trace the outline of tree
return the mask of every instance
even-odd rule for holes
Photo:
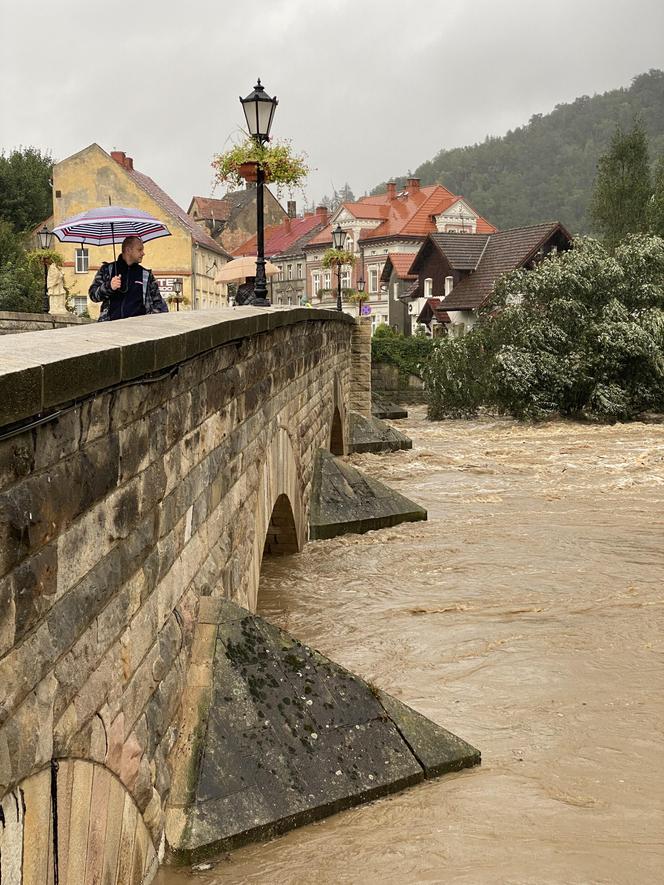
[[[15,264],[22,260],[24,249],[22,239],[14,230],[13,226],[10,222],[0,218],[0,269],[8,264]]]
[[[16,263],[8,263],[0,268],[0,310],[7,311],[27,312],[40,313],[43,308],[43,270],[36,265],[28,262],[25,256],[23,260]]]
[[[319,205],[326,206],[330,212],[336,211],[342,203],[355,202],[356,200],[352,190],[347,182],[343,186],[339,191],[333,187],[333,192],[332,197],[324,195],[320,201]]]
[[[347,181],[338,193],[339,200],[339,204],[344,203],[351,203],[356,201],[355,197],[352,190]]]
[[[664,154],[660,155],[655,169],[654,178],[654,190],[649,202],[648,209],[648,219],[651,232],[661,237],[664,237]]]
[[[601,234],[609,247],[615,247],[627,234],[646,231],[648,226],[648,202],[652,192],[646,133],[641,124],[636,122],[631,131],[626,133],[619,127],[615,131],[609,151],[600,158],[591,204],[591,215],[596,228]]]
[[[461,339],[438,339],[423,374],[429,400],[429,418],[473,414],[480,406],[519,418],[540,418],[556,414],[571,416],[592,415],[605,420],[629,420],[645,410],[664,410],[664,240],[655,236],[631,235],[611,253],[599,242],[588,239],[577,240],[572,250],[546,259],[531,271],[518,270],[505,275],[498,282],[494,296],[471,331]]]
[[[16,149],[8,154],[0,153],[0,218],[10,223],[16,233],[27,232],[52,214],[52,197],[50,180],[54,161],[51,156],[34,147]]]

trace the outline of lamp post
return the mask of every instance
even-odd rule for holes
[[[172,299],[176,304],[176,312],[179,312],[179,308],[180,304],[183,300],[182,295],[183,284],[181,279],[175,279],[173,283],[173,294]]]
[[[240,98],[250,134],[260,146],[268,141],[273,118],[278,101],[276,97],[272,98],[265,92],[259,78],[257,84],[249,95],[245,98]],[[264,239],[264,184],[265,178],[263,166],[258,162],[256,183],[257,191],[257,250],[256,273],[254,288],[253,304],[259,306],[270,306],[267,296],[267,284],[265,270]]]
[[[44,267],[44,289],[42,309],[44,313],[50,313],[50,308],[48,289],[48,271],[50,260],[45,256],[41,259]],[[43,228],[38,233],[38,238],[40,247],[44,252],[50,249],[53,236],[52,232],[48,230],[47,226],[44,224]]]
[[[333,245],[334,249],[340,252],[345,244],[346,235],[339,223],[332,233]],[[337,310],[342,312],[341,279],[341,262],[337,260],[337,274],[338,278],[337,297]]]
[[[362,296],[364,292],[365,288],[365,281],[363,277],[360,277],[357,281],[356,286],[359,294],[358,303],[358,319],[362,314]]]

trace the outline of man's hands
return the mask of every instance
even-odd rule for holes
[[[110,286],[112,291],[117,291],[121,286],[121,275],[117,275],[112,277],[110,282]]]

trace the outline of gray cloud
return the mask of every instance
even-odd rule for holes
[[[659,0],[633,0],[630,4],[597,0],[561,0],[554,5],[524,0],[445,0],[337,0],[332,5],[301,0],[257,0],[244,4],[205,0],[117,0],[112,4],[67,0],[41,5],[0,0],[0,27],[5,36],[0,65],[0,150],[31,143],[49,149],[60,159],[95,141],[106,149],[124,149],[143,170],[185,206],[193,193],[210,194],[212,183],[211,157],[238,135],[243,119],[238,97],[250,91],[258,75],[280,102],[272,131],[307,152],[314,167],[306,191],[315,200],[347,181],[358,195],[390,176],[417,166],[441,148],[471,143],[525,123],[533,113],[548,112],[557,103],[628,84],[633,76],[654,67],[664,68],[664,4]]]

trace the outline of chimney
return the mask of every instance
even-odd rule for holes
[[[396,184],[393,180],[387,183],[387,195],[389,200],[394,200],[396,196]]]
[[[289,200],[287,204],[287,211],[288,217],[292,219],[296,217],[296,200]]]
[[[111,151],[111,158],[120,165],[127,170],[132,171],[133,169],[133,158],[127,157],[125,151]]]
[[[317,206],[315,212],[316,216],[318,216],[321,223],[326,224],[328,223],[328,208],[325,206]]]
[[[420,187],[420,179],[418,178],[412,177],[407,180],[407,190],[411,195],[419,191]]]

